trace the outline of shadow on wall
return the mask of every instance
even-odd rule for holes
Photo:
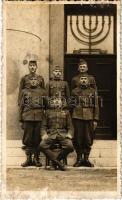
[[[7,94],[7,139],[13,139],[13,138],[17,139],[21,139],[22,135],[22,130],[19,124],[19,111],[17,101],[18,97],[18,93],[20,77],[20,73],[18,68],[18,64],[17,61],[13,60],[13,58],[12,57],[8,57],[7,60],[7,67],[6,65],[7,71],[7,82],[6,86]]]
[[[20,79],[19,71],[17,66],[17,62],[13,60],[11,60],[13,59],[9,57],[7,60],[8,65],[7,70],[7,95],[9,95],[15,92],[16,90],[17,88],[18,90],[19,84],[19,77]]]

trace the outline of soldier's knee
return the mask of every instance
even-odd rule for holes
[[[74,148],[72,144],[70,142],[67,146],[68,151],[70,152],[74,151]]]

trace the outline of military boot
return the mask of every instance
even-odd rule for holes
[[[74,165],[72,166],[74,167],[78,167],[83,166],[83,163],[82,154],[77,153],[79,154],[77,154],[77,159]]]
[[[58,168],[58,166],[52,161],[51,160],[50,169],[51,170],[57,170]]]
[[[84,154],[84,161],[83,166],[90,167],[94,167],[94,165],[90,162],[88,158],[89,158],[89,154]]]
[[[64,166],[61,162],[60,164],[60,161],[56,160],[53,160],[53,163],[56,167],[57,165],[56,170],[58,166],[58,168],[59,170],[64,171],[66,170],[65,165]]]
[[[33,165],[32,160],[32,156],[33,155],[30,154],[26,155],[26,161],[20,165],[23,167],[33,166],[31,165]]]
[[[42,163],[40,161],[39,157],[39,153],[35,153],[34,156],[33,161],[33,165],[37,167],[42,167]]]

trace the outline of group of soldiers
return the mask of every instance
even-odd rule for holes
[[[62,71],[60,66],[55,66],[52,73],[53,77],[45,87],[44,78],[41,76],[36,74],[37,68],[37,59],[32,54],[28,62],[29,74],[21,78],[20,84],[19,95],[18,99],[19,111],[19,116],[22,127],[24,131],[22,142],[23,142],[25,152],[26,156],[26,161],[22,163],[22,167],[33,166],[41,167],[42,165],[40,161],[40,151],[44,153],[47,158],[51,160],[52,166],[54,169],[58,169],[63,171],[66,169],[64,164],[62,163],[62,159],[66,159],[69,153],[75,150],[77,155],[77,159],[73,166],[78,167],[82,166],[93,167],[93,164],[89,160],[89,156],[93,142],[94,137],[94,133],[97,126],[97,122],[99,118],[99,111],[97,91],[96,85],[94,77],[87,73],[88,69],[87,62],[81,58],[78,65],[79,74],[72,79],[71,86],[71,92],[69,89],[68,83],[61,79],[62,75]],[[59,152],[56,155],[51,147],[56,144],[59,144],[61,147]]]

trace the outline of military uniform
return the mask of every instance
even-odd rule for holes
[[[37,74],[36,75],[37,66],[38,56],[35,54],[33,54],[27,53],[23,61],[24,66],[25,65],[28,64],[29,69],[30,73],[21,78],[19,90],[18,101],[18,105],[20,105],[20,101],[21,95],[22,90],[27,88],[27,89],[31,87],[31,85],[30,80],[34,78],[38,80],[37,88],[38,86],[38,88],[42,88],[44,89],[45,87],[44,82],[44,78],[41,76]],[[30,67],[34,65],[36,67],[32,68],[34,67]]]
[[[45,114],[45,118],[43,121],[42,125],[42,129],[41,134],[42,132],[42,138],[44,134],[48,136],[47,139],[43,140],[42,141],[40,145],[41,149],[47,156],[50,160],[54,161],[58,160],[59,162],[60,160],[65,158],[69,153],[73,151],[73,147],[72,142],[70,138],[68,138],[68,135],[70,135],[72,139],[73,135],[73,129],[72,122],[70,114],[68,110],[64,110],[55,108],[51,108],[47,110]],[[62,148],[57,158],[56,156],[50,148],[51,148],[51,145],[57,143],[61,144]]]
[[[96,90],[90,87],[84,88],[78,87],[72,90],[72,96],[74,96],[76,98],[77,102],[75,106],[74,107],[72,116],[73,120],[75,134],[74,132],[74,145],[77,155],[78,162],[81,162],[83,157],[83,156],[88,160],[89,155],[90,153],[91,147],[93,143],[94,135],[94,130],[93,121],[97,121],[99,118],[99,116],[98,99]]]
[[[44,78],[41,76],[37,74],[27,74],[29,75],[25,75],[24,78],[23,76],[20,82],[19,92],[18,99],[18,105],[20,105],[20,101],[21,95],[22,90],[27,88],[28,89],[31,87],[30,82],[30,80],[34,77],[36,77],[38,81],[38,88],[42,88],[45,89]]]
[[[52,80],[50,80],[48,84],[47,83],[46,88],[48,96],[52,98],[52,97],[56,98],[54,97],[61,97],[64,102],[65,102],[65,106],[67,106],[67,102],[70,96],[70,93],[68,83],[65,81],[61,80],[61,71],[60,67],[56,65],[54,68],[53,73],[54,76]],[[55,72],[60,74],[56,75],[58,74],[55,74]]]
[[[56,79],[58,80],[51,80],[46,86],[47,92],[49,97],[55,96],[66,97],[64,98],[69,98],[70,94],[68,84],[66,81],[60,80]]]
[[[29,157],[29,162],[31,166],[31,157],[33,153],[35,155],[35,159],[38,160],[40,151],[39,150],[39,146],[41,139],[40,131],[41,127],[41,123],[43,119],[44,114],[45,102],[46,92],[44,89],[40,88],[33,88],[29,87],[29,88],[24,89],[21,91],[20,102],[20,111],[21,109],[20,121],[23,122],[24,128],[23,143],[25,146],[26,155]]]
[[[79,86],[79,80],[81,76],[87,76],[89,80],[90,86],[92,88],[97,89],[95,79],[93,76],[88,74],[89,73],[85,73],[81,74],[81,73],[76,76],[74,77],[73,78],[71,82],[71,88],[72,90],[77,87]]]

